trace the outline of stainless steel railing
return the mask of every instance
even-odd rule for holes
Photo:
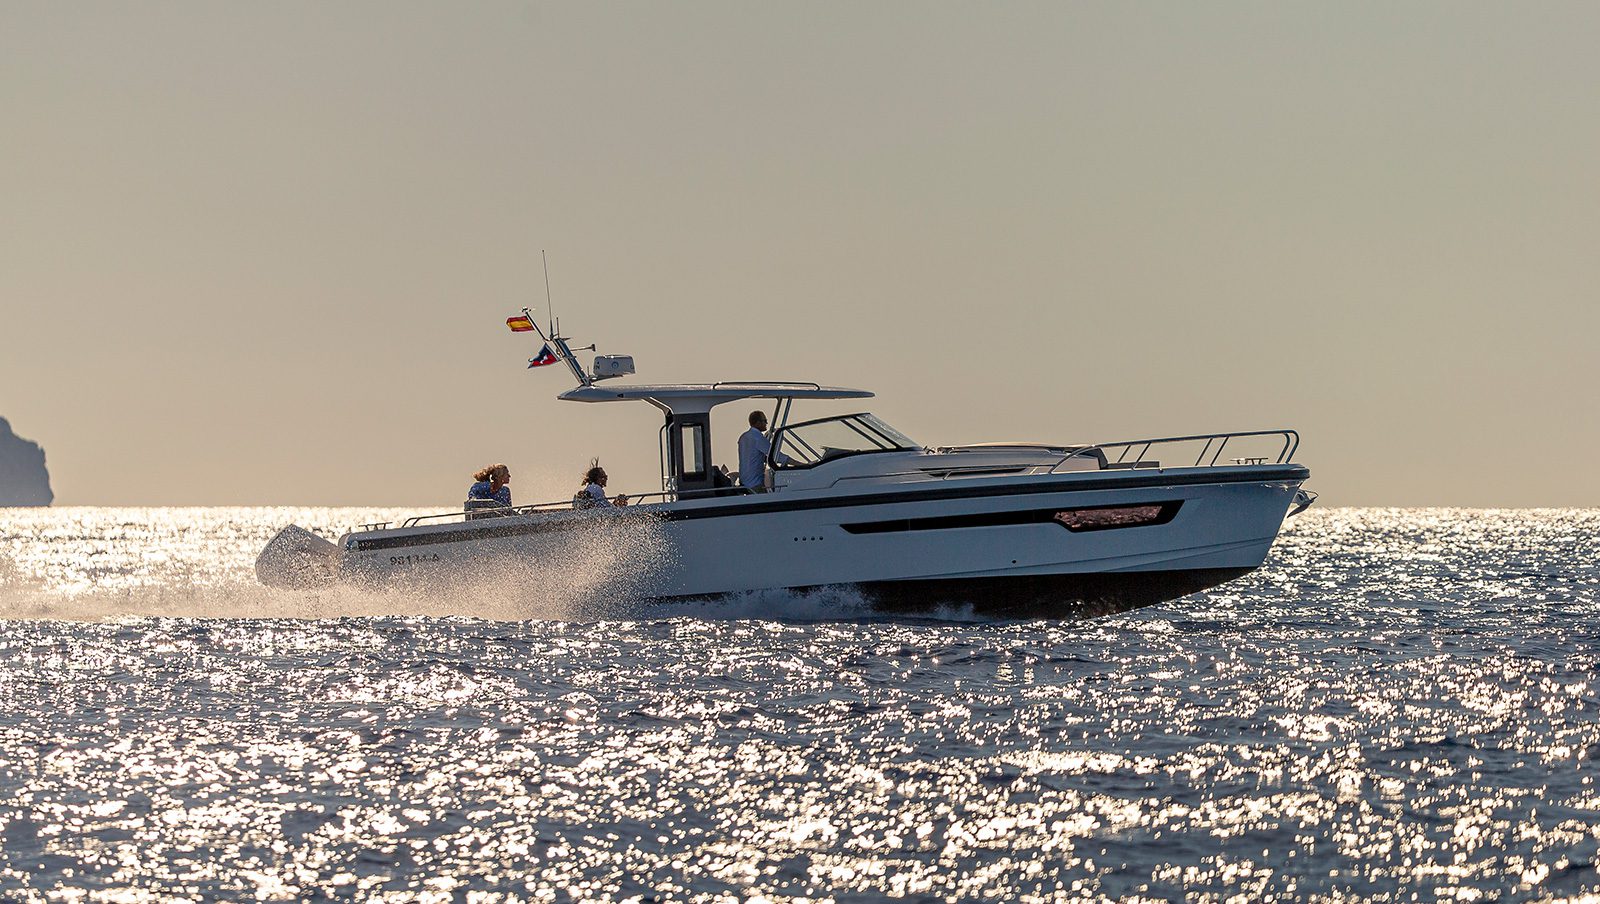
[[[557,513],[565,511],[591,511],[595,509],[575,509],[573,499],[568,499],[508,507],[462,510],[410,517],[401,522],[401,528],[408,528],[431,522],[436,522],[454,518],[480,519]],[[607,498],[613,500],[625,495],[629,505],[617,507],[624,509],[640,504],[647,504],[643,500],[671,501],[679,499],[748,495],[749,491],[736,488],[718,488],[711,489],[641,494],[620,494]],[[383,529],[375,525],[362,525],[363,528]]]
[[[1230,441],[1253,437],[1281,437],[1282,443],[1275,456],[1254,456],[1232,459],[1227,463],[1237,465],[1254,465],[1271,463],[1282,464],[1290,462],[1298,448],[1299,438],[1297,431],[1290,429],[1218,433],[1144,439],[1091,445],[1077,449],[1064,456],[1051,468],[1052,473],[1068,461],[1081,456],[1092,457],[1100,460],[1102,468],[1137,467],[1146,461],[1150,451],[1183,443],[1204,443],[1191,467],[1216,467]],[[1120,450],[1116,458],[1111,459],[1109,452]],[[1129,458],[1130,453],[1137,448],[1138,453]]]

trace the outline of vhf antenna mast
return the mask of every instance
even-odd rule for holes
[[[549,334],[546,341],[554,345],[557,356],[565,362],[580,386],[590,386],[594,380],[578,362],[565,338],[559,335],[558,322],[553,315],[553,301],[550,290],[547,255],[544,249],[541,249],[541,259],[543,264],[547,295],[547,310],[549,317]],[[545,335],[541,332],[541,338]],[[592,344],[589,349],[593,350]]]
[[[549,317],[551,335],[555,337],[556,333],[555,321],[553,311],[553,301],[551,295],[549,279],[547,255],[545,250],[541,248],[541,256],[547,293],[547,313]]]

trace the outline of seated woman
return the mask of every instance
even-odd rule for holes
[[[496,464],[485,467],[472,476],[476,482],[469,489],[467,497],[469,508],[484,507],[471,505],[475,501],[491,502],[509,508],[512,504],[509,484],[511,479],[508,467],[504,464]]]
[[[628,496],[620,494],[609,500],[605,489],[609,477],[596,460],[583,477],[584,486],[574,498],[574,508],[584,509],[626,506],[628,502]]]

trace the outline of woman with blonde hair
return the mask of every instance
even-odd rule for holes
[[[488,500],[509,508],[512,504],[509,484],[511,479],[508,467],[504,464],[494,464],[481,469],[472,476],[475,482],[470,488],[467,496],[468,500]]]

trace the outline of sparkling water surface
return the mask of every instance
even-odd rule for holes
[[[985,622],[954,610],[934,619],[878,618],[851,596],[756,595],[733,604],[596,619],[572,574],[549,585],[428,594],[275,593],[254,584],[252,558],[277,528],[292,521],[327,533],[396,513],[329,509],[55,509],[0,512],[0,900],[767,901],[1190,899],[1518,900],[1580,898],[1600,893],[1596,620],[1600,591],[1600,511],[1314,510],[1290,521],[1266,567],[1229,585],[1164,606],[1089,622]]]

